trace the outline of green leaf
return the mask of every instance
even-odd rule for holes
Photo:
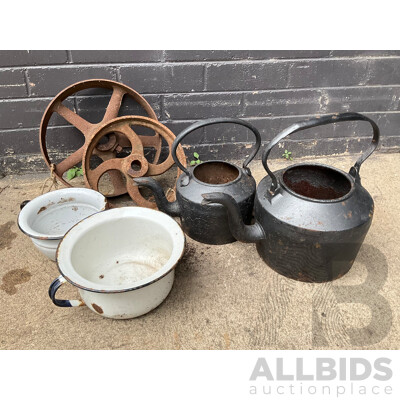
[[[196,164],[200,164],[202,162],[199,160],[200,159],[196,160]]]
[[[69,169],[67,172],[67,178],[68,180],[72,180],[74,177],[75,179],[77,168],[76,167]]]
[[[196,159],[199,159],[199,154],[196,152],[194,152],[193,155]]]
[[[196,161],[192,160],[191,162],[190,160],[190,165],[192,166],[196,164]]]
[[[83,176],[83,171],[82,166],[80,169],[79,167],[76,171],[76,177],[81,176]]]

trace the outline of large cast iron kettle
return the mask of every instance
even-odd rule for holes
[[[157,205],[160,210],[172,216],[180,216],[183,230],[191,238],[202,243],[219,245],[229,243],[236,240],[230,231],[227,213],[224,207],[218,204],[202,205],[203,198],[202,194],[210,192],[220,192],[228,194],[235,199],[241,217],[247,224],[251,221],[254,197],[256,188],[256,183],[250,172],[248,165],[257,153],[261,144],[261,138],[257,129],[248,122],[233,118],[215,118],[197,122],[182,131],[175,139],[172,146],[172,155],[176,164],[184,172],[178,179],[176,185],[176,202],[168,202],[161,186],[154,179],[146,177],[133,179],[137,184],[151,189],[154,193]],[[190,133],[199,128],[219,123],[229,123],[238,124],[248,128],[253,132],[256,138],[256,143],[252,152],[240,168],[228,162],[222,161],[208,161],[186,169],[177,158],[176,150],[180,142]]]
[[[266,148],[262,157],[262,162],[269,176],[264,177],[259,184],[256,193],[254,208],[256,223],[252,225],[244,225],[239,213],[235,200],[226,193],[212,193],[203,195],[205,204],[218,203],[225,205],[229,211],[231,231],[238,240],[246,242],[256,242],[259,254],[268,265],[279,273],[293,279],[309,282],[320,282],[329,281],[340,277],[350,270],[372,221],[374,206],[373,200],[368,192],[362,187],[359,174],[361,164],[376,149],[379,139],[379,127],[370,119],[357,113],[344,113],[316,118],[294,124],[275,137]],[[277,143],[291,134],[305,129],[342,121],[367,121],[372,125],[373,131],[372,143],[347,173],[327,165],[310,163],[297,164],[273,173],[266,163],[271,150]]]

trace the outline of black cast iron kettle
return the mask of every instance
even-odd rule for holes
[[[145,186],[153,191],[159,210],[171,215],[180,217],[183,230],[188,236],[197,241],[208,244],[220,245],[232,242],[236,240],[230,231],[227,212],[225,208],[219,204],[206,205],[202,204],[204,193],[220,192],[225,193],[235,199],[241,217],[247,224],[251,221],[254,197],[256,188],[256,183],[250,172],[248,165],[258,152],[261,144],[261,138],[257,129],[248,122],[233,118],[215,118],[197,122],[182,131],[175,139],[172,146],[172,155],[176,164],[184,173],[178,178],[176,186],[176,202],[168,202],[161,186],[157,181],[150,177],[135,178],[134,181],[140,186]],[[187,169],[181,164],[176,155],[176,150],[180,142],[190,133],[199,128],[220,123],[229,123],[238,124],[248,128],[254,133],[256,140],[255,147],[241,168],[224,161],[207,161]]]
[[[362,187],[359,173],[361,165],[377,147],[379,139],[379,128],[372,120],[358,113],[343,113],[312,119],[294,124],[275,137],[266,148],[262,157],[263,165],[268,174],[258,185],[254,203],[255,225],[244,225],[234,198],[225,193],[211,193],[203,195],[205,204],[218,203],[225,205],[229,211],[231,230],[236,239],[246,242],[256,242],[258,253],[269,266],[286,277],[307,282],[320,282],[329,281],[343,276],[351,267],[371,224],[374,210],[373,200],[369,193]],[[368,121],[373,127],[373,142],[347,173],[327,165],[311,163],[297,164],[273,173],[268,167],[267,160],[271,150],[277,143],[291,134],[305,129],[342,121],[358,121]]]

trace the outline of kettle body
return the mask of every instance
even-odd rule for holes
[[[281,274],[292,279],[309,282],[324,282],[339,278],[349,271],[356,257],[371,224],[374,210],[374,203],[372,197],[351,175],[332,167],[320,164],[298,164],[291,167],[275,172],[282,188],[269,201],[264,197],[273,182],[268,175],[259,184],[255,201],[255,217],[265,231],[265,238],[257,242],[258,253],[268,265]]]
[[[203,204],[203,194],[217,192],[225,193],[235,199],[241,216],[246,224],[251,222],[256,185],[250,170],[247,166],[257,153],[261,144],[261,137],[257,129],[248,122],[233,118],[216,118],[197,122],[184,130],[176,138],[172,146],[172,155],[177,165],[183,172],[176,181],[176,202],[168,202],[160,184],[151,177],[134,178],[137,185],[146,187],[152,190],[159,210],[173,216],[180,217],[183,231],[191,238],[205,244],[221,245],[237,241],[230,230],[227,211],[221,204]],[[255,147],[241,168],[229,162],[219,160],[202,162],[193,166],[186,168],[182,165],[176,156],[176,150],[181,141],[190,133],[199,128],[220,123],[231,123],[244,126],[254,133],[256,140]]]

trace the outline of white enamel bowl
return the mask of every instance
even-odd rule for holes
[[[38,250],[52,260],[55,261],[56,250],[60,241],[68,230],[78,222],[91,215],[107,208],[107,200],[103,195],[96,191],[84,188],[66,188],[46,193],[28,202],[21,210],[18,217],[18,225],[22,232],[29,236]]]
[[[150,311],[162,303],[171,290],[174,279],[174,269],[184,252],[185,238],[182,229],[170,216],[155,210],[138,207],[123,207],[109,210],[90,216],[74,226],[64,237],[57,250],[57,263],[61,274],[52,284],[49,289],[49,295],[56,306],[69,307],[85,305],[100,316],[118,319],[134,318]],[[67,281],[77,287],[82,300],[57,300],[55,295],[58,288]]]

